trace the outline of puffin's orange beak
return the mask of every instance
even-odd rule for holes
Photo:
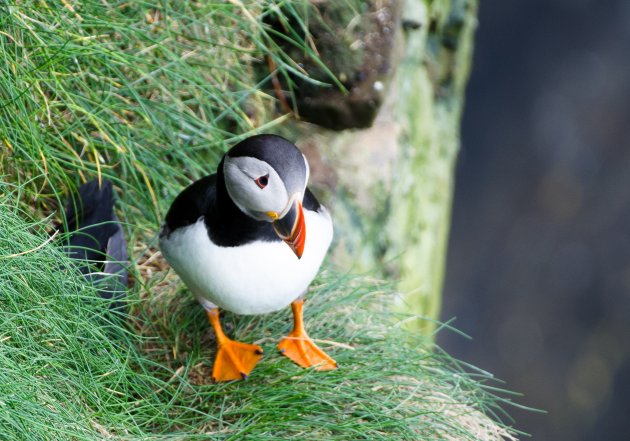
[[[277,235],[289,246],[299,259],[302,255],[304,250],[305,240],[306,235],[304,215],[301,201],[296,200],[288,211],[285,216],[272,222],[272,225]]]

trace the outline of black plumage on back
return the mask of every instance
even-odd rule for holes
[[[201,217],[205,216],[207,211],[214,206],[216,198],[216,175],[210,175],[196,181],[191,184],[178,195],[173,202],[166,216],[164,226],[160,235],[168,237],[170,233],[179,228],[194,224]]]

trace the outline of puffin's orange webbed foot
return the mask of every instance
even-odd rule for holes
[[[212,377],[215,382],[246,379],[262,356],[263,352],[260,346],[231,340],[227,340],[220,345],[214,362]]]
[[[306,368],[316,366],[316,370],[324,371],[327,370],[332,370],[337,368],[337,363],[323,351],[306,335],[301,337],[293,335],[293,331],[279,343],[278,348],[282,354],[290,359],[300,366]]]
[[[292,303],[292,308],[294,316],[294,327],[288,336],[282,339],[278,346],[280,352],[300,366],[306,368],[315,366],[317,370],[323,371],[337,369],[337,363],[314,343],[308,336],[304,328],[302,314],[303,300],[297,300]]]
[[[212,378],[215,382],[246,379],[262,356],[263,352],[262,348],[258,345],[243,343],[229,339],[223,332],[219,320],[219,316],[218,307],[206,312],[210,322],[214,329],[217,339],[218,349],[213,368]]]

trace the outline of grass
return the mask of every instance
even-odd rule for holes
[[[307,327],[340,364],[339,370],[323,373],[301,369],[275,352],[275,344],[289,329],[289,311],[254,318],[229,315],[223,320],[236,338],[263,345],[266,355],[246,382],[211,384],[210,377],[214,346],[203,311],[187,291],[180,289],[173,273],[154,274],[142,294],[142,303],[130,299],[133,316],[124,321],[108,318],[107,305],[72,267],[71,263],[47,237],[42,222],[25,222],[29,215],[19,211],[15,187],[0,186],[0,283],[2,287],[0,331],[0,431],[5,439],[93,439],[110,436],[119,439],[361,439],[500,439],[508,434],[485,415],[500,411],[495,396],[481,384],[490,378],[481,373],[469,374],[419,334],[406,332],[401,325],[404,316],[381,312],[393,294],[381,282],[326,272],[319,278],[307,303]]]
[[[272,119],[273,98],[260,91],[270,75],[255,75],[270,56],[281,75],[306,75],[273,41],[262,17],[266,14],[294,14],[295,21],[281,15],[280,22],[302,25],[303,6],[263,9],[265,3],[169,1],[40,1],[0,2],[0,345],[0,438],[5,439],[361,439],[503,439],[511,435],[493,420],[502,403],[485,384],[490,377],[461,365],[435,348],[429,340],[401,328],[406,316],[382,311],[394,294],[382,282],[325,271],[315,283],[305,311],[308,329],[339,362],[342,368],[329,374],[300,369],[274,352],[275,342],[289,331],[289,311],[258,318],[227,316],[224,321],[230,333],[245,341],[261,343],[267,354],[246,383],[210,384],[214,345],[203,312],[173,273],[169,273],[154,248],[156,230],[171,199],[191,180],[213,171],[224,149],[252,131],[267,131],[282,120]],[[128,295],[129,317],[109,317],[107,304],[58,249],[58,239],[50,241],[50,224],[59,218],[60,204],[77,184],[93,178],[113,180],[120,198],[119,210],[132,246],[134,285]],[[313,51],[297,30],[290,41],[306,53]]]
[[[262,20],[263,15],[298,14],[301,9],[289,8],[284,12],[273,8],[262,14],[264,2],[249,2],[247,10],[238,2],[198,2],[183,0],[115,2],[87,1],[73,7],[66,1],[35,0],[0,3],[0,174],[22,183],[27,197],[43,203],[49,195],[59,204],[67,191],[89,178],[110,179],[123,191],[122,208],[146,216],[153,225],[159,224],[170,196],[192,177],[200,177],[212,171],[225,148],[254,130],[263,131],[274,124],[269,112],[274,99],[262,92],[260,85],[269,79],[272,72],[259,69],[254,74],[254,66],[267,66],[267,58],[273,59],[279,73],[305,74],[274,42]],[[290,39],[293,45],[313,52],[304,41]]]

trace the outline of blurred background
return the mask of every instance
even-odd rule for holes
[[[472,341],[444,331],[438,341],[451,354],[489,371],[506,382],[506,388],[524,393],[516,402],[548,411],[544,414],[509,409],[518,427],[538,440],[630,440],[630,140],[630,1],[626,0],[495,0],[481,3],[474,64],[463,121],[463,144],[459,163],[442,319],[457,318],[454,325],[472,337]]]

